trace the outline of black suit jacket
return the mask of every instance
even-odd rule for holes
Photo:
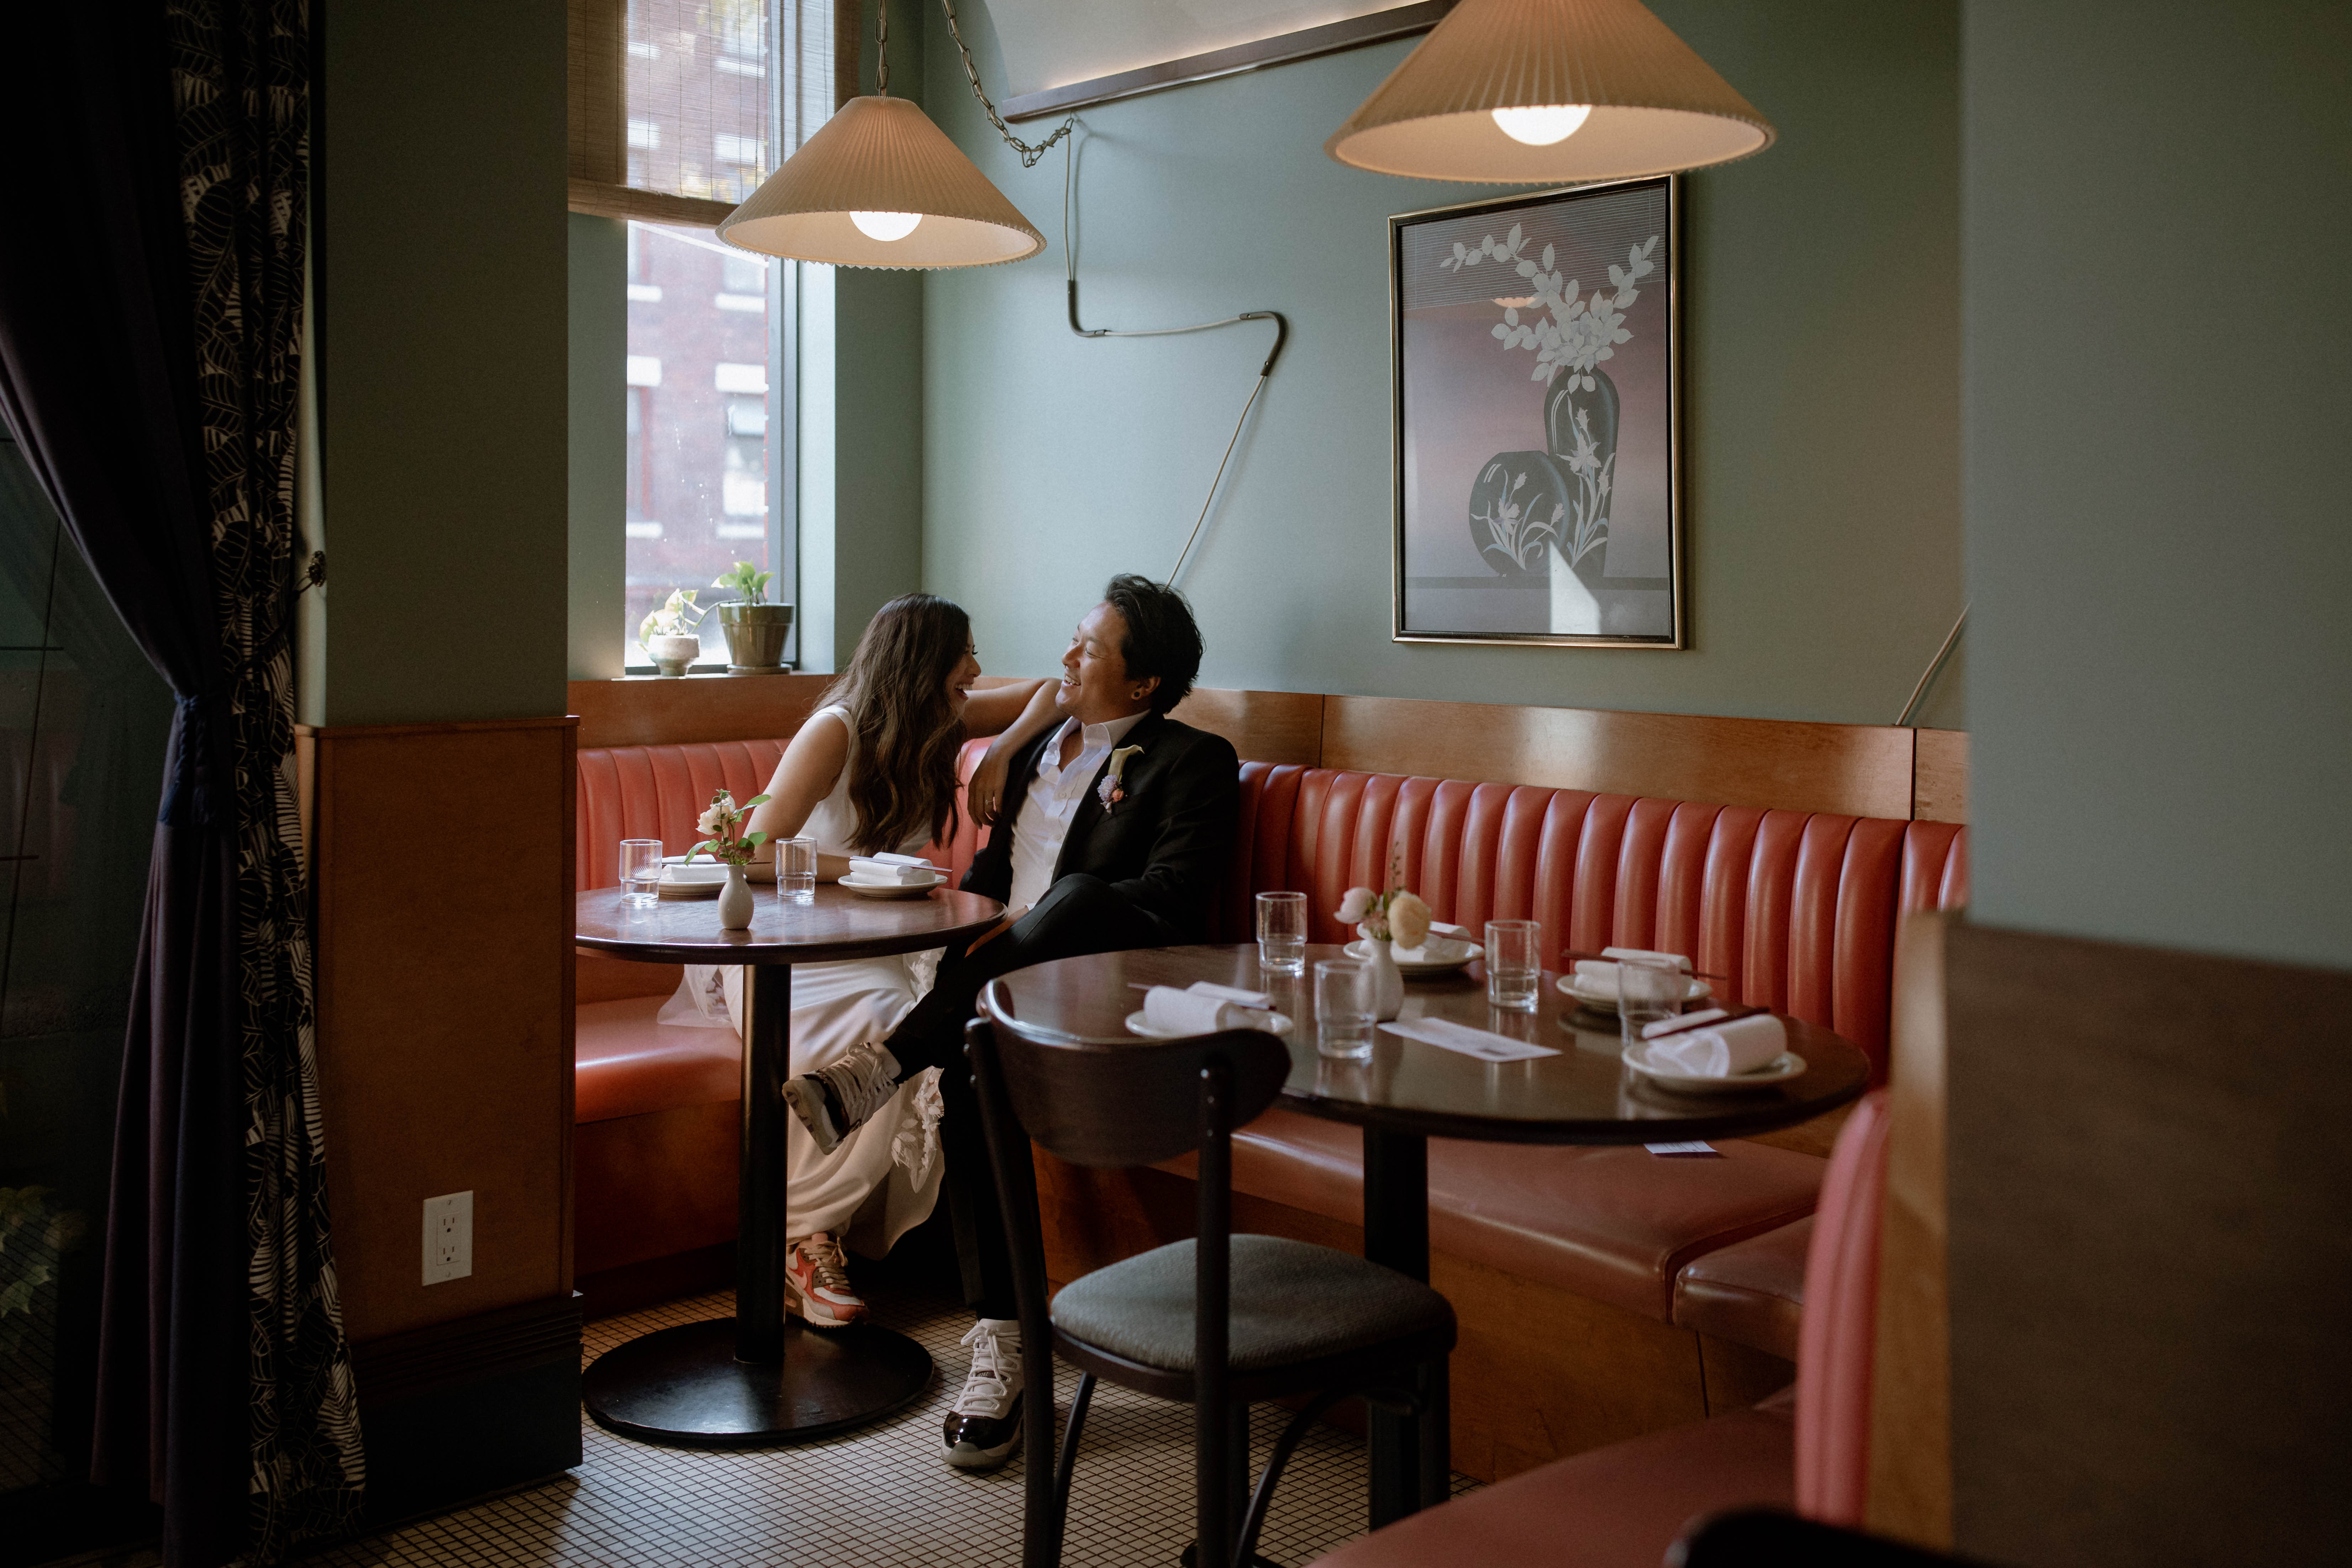
[[[1170,926],[1172,942],[1197,942],[1205,939],[1214,890],[1228,867],[1237,823],[1239,795],[1237,753],[1224,738],[1151,713],[1136,723],[1118,744],[1143,748],[1127,762],[1121,779],[1125,798],[1106,812],[1098,792],[1108,761],[1099,767],[1076,808],[1055,868],[1055,879],[1079,872],[1099,878],[1132,904]],[[1044,748],[1062,732],[1056,724],[1012,757],[998,823],[961,883],[962,889],[1002,900],[1009,899],[1015,827]]]

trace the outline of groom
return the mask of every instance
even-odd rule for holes
[[[1006,919],[961,954],[950,953],[929,992],[887,1040],[786,1084],[784,1096],[824,1152],[888,1100],[898,1083],[929,1067],[942,1068],[942,1141],[966,1294],[981,1321],[964,1342],[973,1349],[971,1373],[943,1426],[943,1458],[958,1468],[992,1468],[1008,1459],[1021,1435],[1019,1334],[1009,1249],[962,1046],[963,1028],[987,980],[1051,958],[1204,941],[1213,891],[1227,865],[1238,813],[1238,759],[1227,741],[1166,717],[1192,687],[1203,647],[1188,605],[1177,591],[1132,574],[1115,576],[1066,648],[1055,704],[1063,720],[1012,756],[993,831],[961,885],[1006,904]]]

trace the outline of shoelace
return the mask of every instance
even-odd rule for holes
[[[829,1233],[818,1232],[796,1243],[796,1248],[811,1268],[814,1288],[831,1291],[842,1296],[854,1296],[845,1269],[845,1261],[838,1244]]]
[[[879,1044],[868,1042],[840,1061],[820,1068],[812,1076],[824,1083],[839,1110],[835,1120],[843,1135],[863,1124],[896,1090],[896,1085],[883,1061]]]
[[[983,1323],[977,1323],[962,1338],[961,1344],[972,1350],[972,1363],[962,1390],[953,1408],[955,1413],[994,1417],[1002,1415],[1012,1398],[1008,1368],[1017,1368],[1019,1347],[1017,1337],[1007,1335]]]

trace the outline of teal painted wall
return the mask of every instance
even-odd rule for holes
[[[509,718],[564,712],[567,567],[565,8],[561,0],[520,0],[491,8],[436,0],[396,5],[378,1],[320,8],[325,62],[314,123],[316,366],[319,400],[320,504],[331,549],[332,594],[315,629],[319,691],[306,694],[305,713],[332,725]]]
[[[572,212],[568,216],[568,679],[615,679],[623,675],[625,561],[625,490],[626,225],[621,220]]]
[[[1657,11],[1777,124],[1782,140],[1759,158],[1691,178],[1685,209],[1685,336],[1689,652],[1439,647],[1391,642],[1387,216],[1498,193],[1366,174],[1327,159],[1320,142],[1404,55],[1403,41],[1086,110],[1077,174],[1082,298],[1087,324],[1142,328],[1277,308],[1295,331],[1182,579],[1204,626],[1207,684],[1890,723],[1959,610],[1958,16],[1955,4],[1827,0],[1760,7],[1728,0],[1666,0]],[[1045,255],[1014,266],[929,276],[924,319],[923,584],[973,609],[984,662],[1005,672],[1050,668],[1071,626],[1114,570],[1166,574],[1192,523],[1267,342],[1262,326],[1143,342],[1081,342],[1065,325],[1060,150],[1025,173],[972,101],[943,26],[929,39],[929,111],[1050,238]],[[1964,723],[1964,665],[1955,662],[1921,721]],[[991,87],[1005,80],[982,8],[958,7]],[[1036,141],[1051,122],[1014,128]]]
[[[2352,838],[2338,818],[2352,792],[2352,318],[2344,269],[2352,247],[2352,121],[2345,114],[2352,13],[2341,5],[2242,3],[2221,9],[2184,5],[1972,5],[1968,38],[1967,270],[1968,574],[1976,602],[1972,676],[1975,915],[1990,923],[2204,951],[2352,967]]]

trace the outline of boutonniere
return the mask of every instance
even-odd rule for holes
[[[1115,748],[1110,755],[1107,771],[1097,788],[1098,800],[1105,810],[1108,811],[1127,797],[1122,780],[1124,767],[1128,760],[1144,750],[1139,744]]]

